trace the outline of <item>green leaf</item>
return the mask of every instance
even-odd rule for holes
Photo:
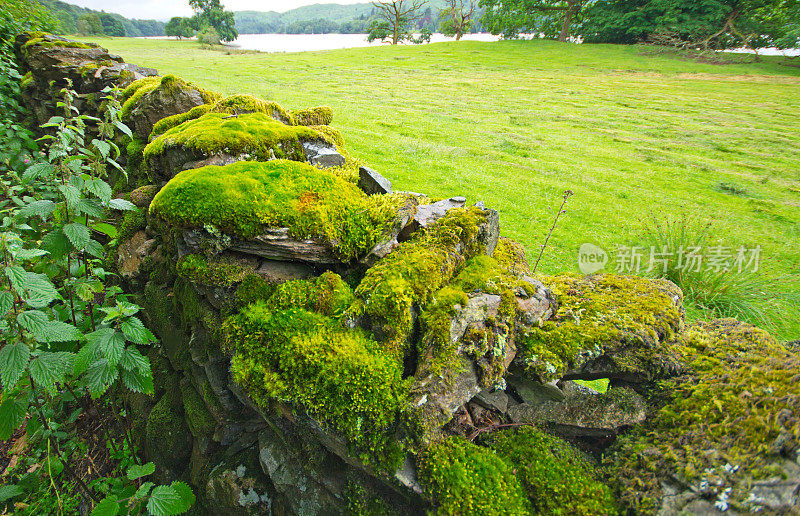
[[[88,343],[80,348],[76,356],[73,366],[73,374],[77,376],[83,374],[88,368],[90,364],[101,358],[98,343]]]
[[[97,218],[101,218],[105,216],[105,210],[102,206],[97,200],[93,199],[82,198],[77,204],[76,207],[77,211],[83,214],[89,215],[90,217]]]
[[[14,297],[12,293],[8,291],[0,292],[0,318],[4,317],[13,307],[14,301]]]
[[[128,468],[126,475],[129,480],[135,480],[148,475],[152,474],[155,470],[155,466],[153,462],[149,462],[142,465],[133,465]]]
[[[20,249],[13,253],[15,259],[22,261],[28,261],[49,254],[49,252],[45,250],[41,249]]]
[[[37,163],[28,167],[21,177],[22,183],[26,184],[31,181],[40,177],[45,177],[50,176],[53,172],[54,168],[52,164],[45,162],[43,163]]]
[[[60,185],[58,188],[64,197],[66,201],[67,205],[70,209],[74,208],[80,200],[81,196],[80,190],[72,185],[69,184],[65,185]]]
[[[119,121],[115,121],[114,124],[120,131],[130,138],[134,137],[133,136],[131,131],[129,127],[125,124]]]
[[[180,514],[187,511],[194,504],[195,498],[188,485],[181,482],[174,482],[169,486],[157,486],[152,490],[146,509],[154,516],[170,516]]]
[[[118,514],[121,507],[115,495],[109,495],[102,500],[101,502],[97,504],[90,514],[90,516],[115,516]]]
[[[17,323],[24,329],[35,335],[41,334],[49,321],[48,317],[44,312],[37,310],[31,310],[22,312],[17,315]]]
[[[27,204],[19,212],[23,217],[37,216],[44,220],[55,210],[56,204],[50,200],[38,200]]]
[[[121,322],[121,328],[125,336],[128,340],[137,344],[150,344],[156,341],[155,337],[144,325],[141,320],[136,317],[131,317]]]
[[[42,308],[48,305],[54,300],[61,299],[61,297],[48,277],[43,274],[27,273],[24,281],[25,295],[21,296],[26,304],[34,308]]]
[[[77,249],[83,249],[90,240],[90,235],[89,230],[85,225],[78,223],[71,223],[61,227],[64,233],[72,244]]]
[[[154,394],[154,386],[152,374],[151,372],[144,373],[134,370],[133,371],[123,370],[121,373],[121,379],[126,388],[135,393]]]
[[[26,344],[20,342],[6,344],[0,351],[0,379],[5,390],[9,390],[15,386],[24,373],[30,358],[30,350]]]
[[[117,231],[116,227],[110,224],[106,223],[99,223],[92,226],[92,229],[108,236],[112,239],[117,237]]]
[[[50,252],[51,256],[52,257],[57,260],[66,255],[70,248],[70,244],[69,240],[60,228],[49,233],[44,236],[40,245],[44,249]]]
[[[21,296],[25,293],[24,283],[28,273],[22,267],[15,265],[5,267],[5,274],[9,279],[14,290]]]
[[[98,242],[94,240],[90,240],[85,247],[85,252],[90,255],[96,258],[102,258],[105,256],[106,252],[105,248]]]
[[[72,369],[74,357],[73,353],[63,352],[40,352],[39,356],[31,360],[29,368],[30,373],[35,383],[47,391],[53,396],[56,392],[56,383],[62,383],[67,372]]]
[[[104,159],[108,158],[111,148],[111,146],[107,142],[97,139],[93,139],[91,143],[100,153]]]
[[[117,378],[119,373],[117,367],[109,363],[107,359],[103,358],[90,365],[86,372],[85,376],[89,390],[93,397],[97,398],[103,394]]]
[[[88,191],[100,199],[101,203],[107,204],[111,200],[112,190],[110,186],[104,181],[100,179],[93,179],[86,181],[85,186]]]
[[[112,328],[102,328],[86,335],[87,340],[91,343],[96,344],[102,355],[106,357],[110,363],[116,366],[122,356],[125,349],[125,340],[123,334]]]
[[[112,209],[126,211],[132,211],[137,210],[137,207],[131,202],[124,199],[117,198],[113,199],[109,202],[109,207]]]
[[[138,499],[140,500],[145,498],[149,493],[152,488],[155,484],[152,482],[144,482],[139,488],[133,496],[134,499]]]
[[[25,419],[28,408],[27,398],[24,397],[20,399],[6,398],[0,404],[0,440],[4,441],[10,438],[12,434],[16,431]]]
[[[21,495],[24,491],[18,486],[14,484],[6,484],[4,485],[0,485],[0,503],[3,503],[12,498]]]
[[[83,334],[75,326],[61,321],[52,320],[47,322],[39,332],[34,332],[36,339],[40,342],[52,343],[53,342],[63,342],[78,341],[83,339]]]

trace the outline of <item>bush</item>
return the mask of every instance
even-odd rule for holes
[[[208,27],[198,32],[197,37],[198,42],[205,45],[221,45],[221,39],[219,33],[212,27]]]

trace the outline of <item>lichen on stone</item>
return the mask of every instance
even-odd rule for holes
[[[617,366],[626,372],[652,376],[664,349],[661,345],[683,327],[680,290],[668,281],[605,274],[582,277],[570,275],[556,276],[542,278],[543,283],[552,290],[558,299],[558,311],[553,318],[530,329],[518,342],[518,360],[523,363],[528,373],[543,381],[549,381],[562,375],[567,370],[603,355],[621,358]]]
[[[122,97],[123,100],[120,115],[123,120],[128,119],[134,109],[144,96],[158,89],[161,89],[169,93],[173,93],[179,89],[192,89],[197,91],[205,102],[212,102],[218,99],[219,95],[201,88],[185,81],[177,76],[169,74],[162,77],[148,77],[135,81],[124,90]]]
[[[230,255],[211,260],[202,255],[196,254],[189,254],[182,257],[176,264],[176,271],[178,275],[191,282],[206,285],[227,287],[242,282],[246,276],[253,273],[256,268],[251,264],[244,263],[244,260],[238,260]]]
[[[749,489],[758,481],[783,478],[783,464],[797,460],[800,434],[800,358],[761,329],[732,319],[722,319],[693,325],[674,339],[674,344],[688,367],[686,374],[659,383],[650,400],[652,412],[644,423],[622,436],[607,454],[610,476],[618,486],[621,499],[627,508],[640,514],[654,514],[659,511],[664,497],[663,485],[677,485],[679,490],[690,490],[713,500],[728,488],[727,504],[743,513],[758,509]]]
[[[272,101],[265,101],[250,95],[242,94],[235,94],[221,99],[213,105],[210,111],[216,113],[222,113],[230,115],[239,115],[251,113],[261,113],[266,115],[275,120],[288,125],[292,125],[292,115],[276,102]]]
[[[302,239],[316,238],[329,243],[334,251],[346,261],[355,258],[371,249],[394,219],[398,206],[404,201],[401,195],[367,196],[354,185],[329,172],[295,161],[276,160],[268,162],[256,162],[244,161],[221,167],[211,166],[184,171],[175,176],[156,196],[151,204],[150,213],[163,219],[173,226],[185,228],[200,228],[210,225],[230,235],[245,239],[253,238],[269,228],[288,227],[293,238]]]

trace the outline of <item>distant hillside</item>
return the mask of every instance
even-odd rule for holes
[[[305,6],[281,13],[276,12],[240,11],[233,12],[239,34],[282,33],[302,34],[307,33],[364,33],[373,13],[374,8],[371,3],[365,3],[346,5],[328,3]],[[430,10],[424,18],[423,25],[433,30],[438,26],[438,11],[445,6],[444,0],[430,0],[423,11]]]
[[[107,13],[77,6],[56,0],[38,0],[40,4],[52,12],[58,20],[60,25],[60,34],[75,34],[81,32],[88,32],[94,34],[121,35],[132,37],[147,36],[163,36],[165,23],[157,20],[145,20],[129,19],[115,13]],[[97,15],[96,19],[93,15]]]

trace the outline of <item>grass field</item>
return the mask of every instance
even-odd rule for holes
[[[350,153],[391,179],[395,187],[440,196],[462,195],[500,210],[503,234],[524,243],[532,263],[565,189],[574,192],[545,253],[540,271],[548,273],[577,270],[577,249],[587,241],[608,250],[644,243],[642,226],[650,221],[685,215],[712,220],[715,239],[724,246],[762,246],[760,294],[781,338],[800,339],[800,319],[790,303],[774,304],[783,296],[797,296],[800,284],[800,68],[781,64],[784,58],[769,58],[760,63],[706,64],[669,55],[645,55],[640,48],[596,45],[572,45],[546,41],[485,43],[465,42],[415,46],[369,48],[295,54],[227,53],[199,48],[196,43],[158,40],[104,39],[96,41],[132,62],[172,73],[224,94],[247,93],[278,101],[288,108],[328,105],[334,108],[334,126],[344,133]]]

